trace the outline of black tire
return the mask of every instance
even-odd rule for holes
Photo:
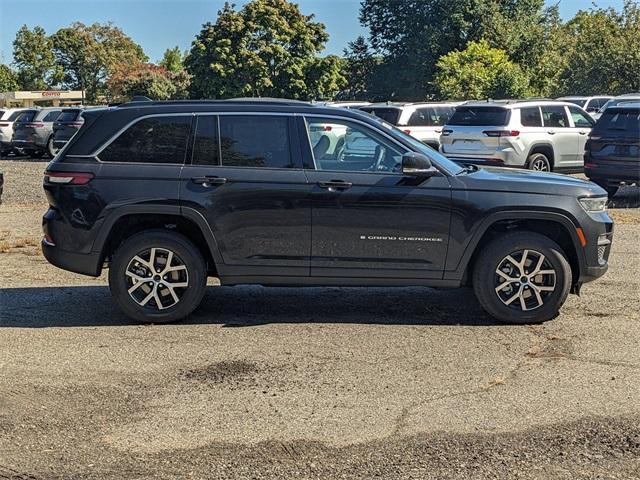
[[[25,152],[30,158],[39,159],[43,157],[45,152],[40,150],[37,150],[33,151],[25,151]]]
[[[150,230],[132,236],[123,242],[112,257],[109,273],[109,286],[115,302],[128,317],[144,323],[167,323],[177,321],[186,317],[198,307],[205,292],[207,279],[206,263],[198,249],[187,238],[180,234],[163,230]],[[135,256],[142,256],[153,248],[173,253],[174,261],[186,267],[186,278],[176,280],[188,284],[185,288],[173,289],[179,299],[174,305],[165,284],[163,291],[163,279],[153,271],[153,276],[158,278],[150,282],[140,282],[140,292],[133,291],[143,297],[148,293],[153,293],[153,288],[158,292],[158,297],[152,297],[144,307],[137,302],[128,291],[136,282],[126,274],[128,268],[140,268],[140,264],[133,260]],[[168,300],[162,310],[157,307],[155,298]],[[142,277],[151,279],[150,275],[143,273]],[[154,282],[158,284],[154,287],[149,287]],[[164,283],[169,283],[166,277],[164,277]],[[149,268],[142,266],[145,271]],[[182,269],[180,275],[185,274]]]
[[[475,263],[472,278],[474,291],[479,302],[485,311],[498,320],[505,323],[526,324],[541,323],[556,317],[569,294],[572,277],[571,267],[562,249],[552,240],[538,233],[521,231],[507,234],[493,241],[482,249]],[[543,255],[545,260],[543,271],[553,270],[555,275],[541,275],[520,283],[505,281],[496,271],[506,261],[508,266],[507,256],[510,255],[524,265],[531,259],[531,264],[536,264],[540,258],[539,254]],[[549,282],[553,278],[553,285],[542,285],[545,289],[554,287],[552,291],[538,292],[539,297],[534,295],[533,285],[541,286],[536,280]],[[507,305],[500,295],[509,300],[513,288],[512,292],[516,297],[515,305]],[[528,310],[522,309],[521,302],[529,302],[535,307]],[[509,283],[505,289],[497,292],[498,286]],[[518,272],[507,277],[519,277]],[[524,270],[530,275],[534,269]],[[519,297],[529,295],[525,300]],[[529,250],[525,258],[524,250]],[[544,303],[537,307],[541,299]],[[518,252],[522,253],[518,259]],[[501,269],[502,273],[507,273]]]
[[[54,140],[52,135],[48,140],[47,143],[47,152],[51,157],[52,159],[57,154],[57,150],[54,145]]]
[[[526,168],[530,170],[542,171],[551,172],[552,170],[551,163],[547,157],[547,156],[542,153],[533,153],[527,158]]]

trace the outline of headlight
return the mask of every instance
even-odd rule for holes
[[[590,197],[580,198],[579,202],[584,210],[587,212],[601,212],[606,210],[607,200],[607,196],[603,197]]]

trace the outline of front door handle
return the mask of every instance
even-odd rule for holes
[[[584,131],[582,131],[577,132],[581,135],[585,135],[588,133]]]
[[[212,176],[205,176],[201,177],[192,177],[191,180],[193,183],[201,185],[207,187],[214,185],[221,185],[227,183],[227,179],[222,177]]]
[[[332,181],[319,182],[318,185],[322,188],[327,189],[331,191],[345,190],[351,188],[353,184],[351,182],[347,182],[340,180],[330,180]]]

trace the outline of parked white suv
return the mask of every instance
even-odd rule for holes
[[[28,109],[24,108],[0,108],[0,156],[3,156],[7,154],[12,150],[11,143],[14,129],[13,126],[14,122],[21,113]]]
[[[363,111],[374,115],[396,126],[413,137],[437,150],[439,146],[440,135],[443,127],[454,111],[456,103],[378,103],[358,108]]]
[[[586,112],[575,104],[550,100],[546,101],[518,101],[468,102],[457,107],[455,112],[442,131],[440,151],[446,156],[461,163],[470,163],[523,168],[545,171],[559,170],[578,171],[582,169],[585,144],[589,133],[595,122]]]

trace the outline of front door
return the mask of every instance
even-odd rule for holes
[[[423,181],[403,176],[401,172],[401,158],[406,149],[364,123],[331,117],[306,117],[303,128],[311,131],[339,132],[344,137],[338,140],[342,148],[331,154],[325,147],[329,142],[320,138],[303,148],[312,157],[312,168],[305,171],[313,187],[312,204],[312,237],[311,276],[381,278],[442,278],[448,243],[451,196],[448,179],[442,174]]]
[[[576,162],[576,166],[583,166],[585,147],[590,131],[595,123],[591,117],[588,114],[577,107],[571,106],[567,106],[571,119],[571,121],[573,126],[571,130],[574,132],[575,136],[577,157]]]
[[[217,268],[220,276],[248,276],[261,275],[308,276],[311,245],[310,195],[312,191],[302,168],[294,116],[271,114],[221,114],[217,115],[198,115],[191,163],[187,162],[182,172],[181,202],[183,209],[195,210],[205,218],[214,236],[222,262]]]

